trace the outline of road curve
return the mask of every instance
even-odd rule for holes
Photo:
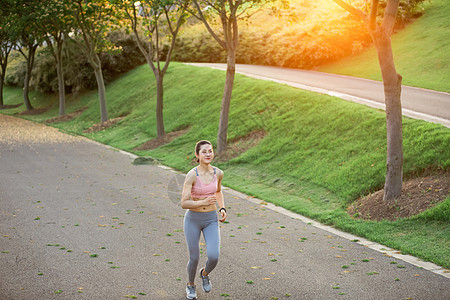
[[[293,69],[268,66],[236,64],[236,72],[250,77],[264,80],[268,80],[307,90],[330,95],[376,108],[385,109],[384,100],[384,95],[382,82],[360,78],[306,70]],[[450,128],[450,94],[448,93],[407,86],[402,86],[402,107],[403,115],[413,118],[420,119],[435,123],[439,123]],[[214,63],[189,63],[189,65],[214,68],[222,70],[226,70],[226,64]]]

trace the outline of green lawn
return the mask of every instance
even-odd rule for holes
[[[446,92],[450,92],[450,1],[446,0],[424,1],[425,14],[392,37],[392,43],[396,68],[398,73],[402,75],[403,79],[403,84]],[[349,57],[338,62],[320,67],[318,71],[340,74],[365,78],[376,80],[381,80],[381,76],[375,48],[371,48],[359,55]]]
[[[232,99],[228,139],[236,139],[256,130],[265,130],[266,136],[258,145],[226,163],[216,164],[225,171],[224,185],[273,203],[344,230],[450,268],[450,232],[448,208],[448,200],[424,217],[418,217],[390,222],[370,222],[351,219],[345,211],[349,204],[360,196],[382,188],[384,182],[386,154],[385,112],[331,97],[301,90],[278,84],[237,75]],[[133,149],[156,136],[155,107],[156,86],[150,68],[145,65],[130,72],[107,86],[108,111],[111,118],[127,115],[113,127],[100,132],[87,134],[82,132],[100,121],[97,92],[91,92],[68,101],[68,113],[83,107],[88,107],[80,116],[71,121],[51,124],[68,133],[84,135],[91,139],[143,156],[151,156],[158,159],[164,164],[185,172],[192,168],[193,150],[196,140],[209,139],[215,144],[224,79],[224,71],[189,66],[172,63],[165,80],[165,108],[164,112],[166,131],[170,132],[190,126],[190,131],[168,144],[152,151],[137,151]],[[448,169],[450,164],[450,130],[443,126],[404,117],[404,173],[419,172],[425,169]],[[34,94],[36,99],[33,103],[36,107],[52,105],[51,109],[41,115],[23,116],[40,123],[58,115],[57,98]],[[6,104],[22,103],[21,90],[6,88]],[[1,111],[10,114],[23,110],[23,107]]]

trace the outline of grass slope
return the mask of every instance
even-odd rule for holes
[[[403,76],[403,84],[446,92],[450,92],[450,17],[450,1],[446,0],[432,0],[423,4],[425,11],[424,15],[401,31],[392,36],[392,44],[397,72]],[[381,75],[375,48],[371,48],[358,55],[349,57],[332,64],[323,66],[318,69],[319,71],[340,74],[365,78],[376,80],[381,80]]]
[[[233,188],[342,229],[450,268],[450,232],[448,208],[449,199],[425,216],[399,220],[395,222],[377,222],[354,220],[347,215],[345,209],[356,198],[382,187],[384,182],[386,153],[385,113],[381,111],[328,96],[313,93],[278,84],[237,75],[232,99],[229,129],[229,140],[236,139],[261,128],[268,133],[259,144],[238,157],[217,165],[225,170],[224,184]],[[96,133],[83,133],[87,129],[100,121],[97,93],[93,92],[71,100],[68,106],[68,113],[83,107],[88,107],[81,115],[71,121],[56,123],[52,125],[70,133],[84,135],[91,139],[144,156],[151,156],[158,159],[163,163],[185,172],[192,168],[193,148],[197,140],[208,139],[215,143],[225,73],[218,70],[200,68],[172,63],[165,79],[165,123],[167,133],[190,126],[190,130],[186,134],[163,146],[151,151],[136,151],[132,149],[156,137],[155,106],[156,85],[152,73],[146,65],[137,68],[107,86],[108,109],[111,118],[127,116],[111,128]],[[412,119],[404,118],[404,133],[405,173],[418,173],[425,169],[448,169],[450,164],[450,130],[443,126]],[[23,117],[42,122],[58,114],[56,98],[36,94],[39,105],[45,106],[51,104],[55,106],[43,114]],[[6,104],[22,103],[21,90],[7,88],[5,94]],[[10,114],[24,110],[20,107],[1,111]]]

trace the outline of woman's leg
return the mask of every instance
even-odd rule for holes
[[[218,262],[220,250],[220,232],[218,223],[217,219],[214,221],[209,223],[203,230],[203,234],[205,239],[208,259],[207,260],[205,269],[205,273],[208,274],[215,268]]]
[[[199,245],[201,230],[200,222],[196,221],[197,220],[191,218],[185,217],[184,222],[184,232],[189,252],[189,261],[187,265],[187,268],[189,284],[194,284],[195,275],[196,275],[200,252]]]

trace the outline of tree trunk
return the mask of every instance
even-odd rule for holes
[[[10,50],[9,51],[7,47],[4,52],[4,53],[0,54],[4,57],[1,58],[1,65],[0,84],[0,106],[1,108],[4,104],[3,93],[4,82],[6,74],[6,70],[7,66],[8,58]],[[0,51],[3,51],[3,47],[1,50]]]
[[[156,76],[157,90],[156,112],[157,132],[158,138],[160,138],[164,137],[165,133],[164,125],[163,112],[163,81],[164,75],[162,74],[157,74]]]
[[[101,67],[101,62],[97,54],[93,54],[95,55],[91,58],[91,64],[93,67],[98,87],[99,98],[100,110],[101,118],[101,122],[105,122],[108,120],[108,116],[106,102],[106,93],[104,80]]]
[[[56,60],[56,65],[58,81],[59,101],[59,115],[61,116],[65,114],[65,89],[64,78],[62,62],[62,42],[58,42],[57,47],[55,58]]]
[[[235,75],[235,64],[236,56],[235,49],[229,49],[227,56],[227,64],[226,79],[223,96],[220,114],[219,126],[217,138],[217,152],[220,153],[226,149],[227,143],[227,136],[229,115],[231,99],[233,86]]]
[[[387,147],[387,170],[384,188],[384,200],[387,201],[397,198],[401,195],[402,189],[403,161],[402,119],[401,94],[401,87],[402,77],[396,71],[393,56],[390,35],[383,32],[373,34],[373,38],[377,49],[379,62],[382,74],[385,97],[386,113]]]
[[[33,68],[34,62],[35,53],[37,46],[35,47],[29,47],[29,51],[27,59],[27,68],[24,81],[24,85],[23,92],[24,102],[27,110],[32,110],[33,108],[30,101],[29,96],[29,85],[31,77],[31,73]]]
[[[6,73],[6,65],[2,65],[2,72],[0,76],[0,107],[2,107],[4,105],[3,94],[4,81]]]

